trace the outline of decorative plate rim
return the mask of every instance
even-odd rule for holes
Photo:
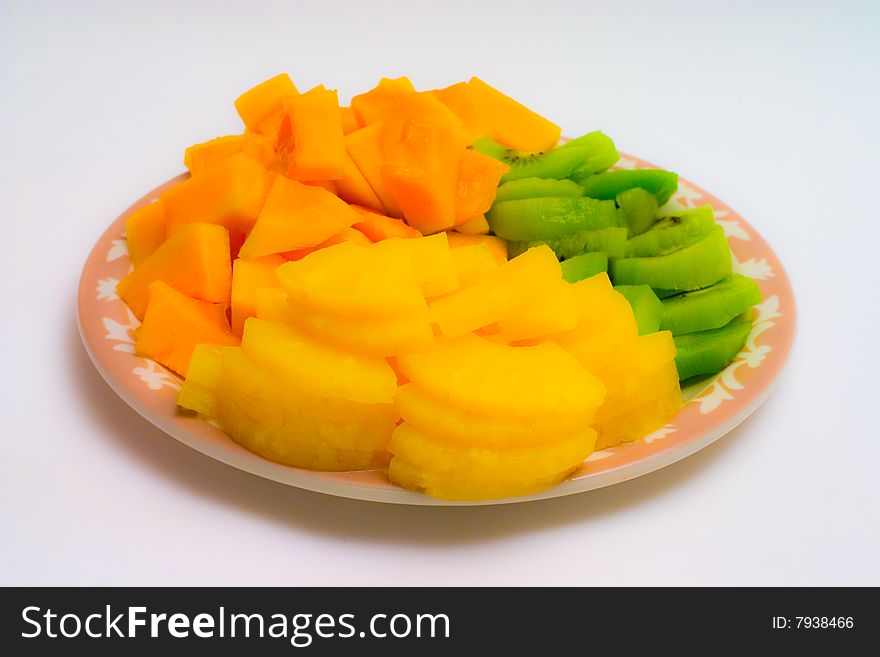
[[[174,402],[180,379],[154,361],[135,355],[132,333],[138,322],[115,293],[115,284],[130,268],[124,240],[124,220],[132,212],[158,197],[165,190],[188,176],[183,173],[145,194],[110,224],[93,247],[83,267],[78,289],[77,324],[87,354],[110,387],[132,408],[159,429],[192,448],[226,464],[258,476],[311,491],[360,500],[410,505],[443,506],[497,505],[554,498],[604,487],[650,473],[695,453],[734,429],[766,400],[789,355],[794,339],[797,311],[789,278],[769,244],[740,215],[706,191],[683,178],[670,206],[687,207],[711,203],[732,247],[735,270],[756,279],[764,297],[746,346],[734,362],[713,378],[683,390],[687,403],[669,425],[639,441],[593,454],[576,473],[559,485],[532,495],[496,500],[449,502],[399,488],[376,471],[347,473],[309,471],[271,462],[239,446],[214,425],[178,411]],[[655,168],[643,160],[624,154],[615,168]]]

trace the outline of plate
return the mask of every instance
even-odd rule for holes
[[[94,365],[117,394],[146,419],[172,437],[210,457],[247,472],[299,488],[349,498],[379,502],[416,505],[476,505],[513,503],[570,495],[618,483],[662,468],[702,449],[739,425],[768,397],[790,351],[795,331],[795,304],[790,282],[779,260],[759,233],[734,211],[712,195],[684,179],[670,202],[684,208],[710,203],[715,209],[716,219],[728,237],[734,257],[734,270],[756,279],[765,300],[756,308],[755,325],[739,357],[717,376],[682,390],[686,403],[670,424],[637,442],[594,453],[570,478],[556,487],[525,497],[473,502],[446,502],[399,488],[377,471],[343,473],[310,471],[274,463],[244,449],[210,423],[178,412],[175,401],[182,379],[155,362],[135,355],[133,331],[139,323],[114,291],[117,283],[130,269],[124,234],[124,221],[130,213],[158,197],[167,188],[186,178],[186,173],[166,182],[137,201],[113,222],[97,242],[85,264],[78,290],[77,316],[81,338]],[[635,157],[623,156],[615,168],[657,168]]]

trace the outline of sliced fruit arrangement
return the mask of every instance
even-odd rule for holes
[[[613,170],[620,155],[609,137],[596,131],[560,144],[561,128],[477,78],[422,93],[406,78],[387,79],[341,106],[336,91],[319,86],[302,93],[284,73],[257,85],[235,101],[245,131],[191,146],[183,157],[190,176],[126,219],[126,234],[133,269],[116,287],[142,325],[136,332],[136,350],[186,377],[177,404],[217,423],[233,440],[268,459],[296,467],[326,470],[386,469],[392,482],[445,499],[488,499],[528,494],[557,484],[576,470],[593,451],[637,440],[667,423],[682,405],[679,380],[716,372],[734,358],[750,331],[749,310],[761,297],[753,281],[733,273],[729,246],[709,207],[678,211],[668,203],[678,187],[677,174],[660,170]]]

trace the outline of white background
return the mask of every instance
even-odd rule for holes
[[[0,584],[387,584],[410,585],[497,584],[880,584],[878,378],[880,171],[878,160],[880,4],[873,2],[452,2],[193,2],[182,3],[4,2],[0,5],[0,356]],[[560,123],[569,136],[603,128],[623,150],[676,170],[734,206],[773,244],[793,280],[800,311],[795,351],[770,400],[745,425],[701,453],[653,475],[595,492],[540,503],[490,508],[404,508],[330,498],[271,483],[212,461],[162,434],[136,415],[103,383],[81,347],[74,320],[75,293],[81,264],[104,227],[142,193],[181,171],[184,146],[240,129],[231,102],[241,91],[284,69],[302,89],[323,82],[347,98],[385,76],[408,74],[421,89],[445,85],[477,74]]]

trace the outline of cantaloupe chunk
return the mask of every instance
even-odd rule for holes
[[[358,221],[360,216],[340,199],[321,187],[306,185],[282,176],[277,176],[256,222],[240,251],[240,257],[255,257],[314,246]]]
[[[381,213],[386,213],[385,207],[354,161],[346,150],[342,176],[336,183],[338,196],[349,203],[363,206]]]
[[[255,133],[244,133],[244,134],[219,137],[205,142],[193,145],[186,149],[184,157],[184,163],[191,175],[195,176],[203,172],[221,160],[238,153],[243,153],[258,161],[267,168],[272,166],[274,158],[274,151],[272,141],[265,136]]]
[[[392,403],[396,389],[396,376],[383,358],[350,352],[326,344],[293,326],[271,322],[257,318],[251,318],[246,321],[242,342],[242,348],[247,356],[255,365],[281,378],[293,387],[308,390],[319,396],[340,397],[350,401],[366,403]]]
[[[399,104],[401,98],[415,92],[415,88],[407,77],[401,77],[396,79],[382,78],[375,88],[353,97],[351,103],[351,108],[361,124],[367,126],[383,120],[391,110]]]
[[[264,81],[243,94],[235,102],[235,107],[239,115],[248,129],[255,130],[267,119],[280,111],[284,100],[299,93],[287,72]]]
[[[130,260],[134,268],[138,266],[164,242],[167,236],[167,218],[161,200],[157,200],[136,210],[126,218],[125,224],[126,240]]]
[[[402,249],[379,251],[374,246],[364,247],[348,241],[313,252],[300,260],[289,262],[279,268],[277,274],[285,290],[292,299],[314,309],[333,315],[354,318],[378,318],[401,315],[417,315],[425,311],[426,305],[420,283],[416,276],[410,253]]]
[[[221,378],[217,398],[217,419],[222,429],[246,448],[268,459],[291,466],[329,471],[369,469],[387,466],[389,455],[385,448],[398,418],[392,405],[354,402],[342,398],[322,396],[307,388],[291,384],[287,379],[264,370],[251,361],[240,348],[223,348],[221,358]]]
[[[340,106],[340,110],[342,121],[343,133],[348,134],[361,128],[363,125],[354,110],[349,106]]]
[[[561,133],[561,128],[474,76],[468,83],[479,113],[488,118],[493,139],[511,148],[533,151],[545,151],[557,146]]]
[[[471,86],[464,81],[444,88],[430,91],[436,97],[460,119],[466,136],[467,143],[470,144],[479,139],[492,137],[489,117],[482,115]]]
[[[197,345],[193,351],[186,374],[186,378],[177,397],[177,403],[180,407],[194,411],[208,418],[216,418],[216,404],[217,392],[221,378],[221,355],[223,347],[219,345],[202,343]]]
[[[344,139],[347,153],[380,201],[382,206],[390,216],[402,217],[401,210],[385,186],[382,177],[382,169],[384,158],[380,145],[381,124],[372,124],[346,135]],[[370,206],[369,202],[364,204]]]
[[[342,177],[346,158],[343,136],[342,120],[336,90],[312,89],[306,93],[288,98],[284,102],[284,109],[290,117],[295,147],[295,153],[292,166],[285,173],[298,181],[335,180]]]
[[[271,174],[257,161],[241,152],[223,159],[200,174],[176,185],[162,194],[161,198],[168,220],[169,235],[186,223],[211,223],[223,225],[232,233],[245,234],[250,230],[259,214],[270,188]]]
[[[407,225],[404,221],[375,212],[369,208],[355,205],[351,206],[361,215],[361,220],[352,226],[373,242],[377,242],[393,238],[418,238],[422,236],[419,231]]]
[[[486,218],[485,215],[481,214],[466,221],[456,224],[455,228],[457,232],[468,235],[487,235],[490,231],[490,227]]]
[[[572,415],[592,417],[604,398],[605,390],[600,380],[588,373],[573,356],[554,343],[546,342],[534,346],[512,347],[491,342],[472,334],[438,344],[434,349],[398,356],[399,367],[412,383],[443,402],[476,412],[500,418],[528,420]]]
[[[447,238],[451,249],[476,244],[485,244],[490,251],[498,264],[502,264],[508,261],[507,254],[508,252],[507,241],[496,236],[464,234],[458,231],[459,227],[455,230],[447,232]]]
[[[545,292],[549,281],[561,280],[561,270],[555,255],[547,246],[536,247],[498,267],[491,275],[466,288],[432,300],[429,307],[432,321],[446,337],[456,337],[489,325],[511,316],[517,309],[527,305]]]
[[[468,149],[462,153],[459,165],[455,201],[455,213],[456,223],[460,224],[480,216],[487,212],[493,204],[497,187],[503,174],[509,171],[509,166],[496,159],[476,151]]]
[[[263,288],[280,288],[280,283],[276,276],[276,270],[287,261],[279,255],[273,254],[257,258],[238,258],[233,262],[231,292],[231,327],[234,334],[241,336],[246,318],[256,315],[257,292]]]
[[[227,304],[216,304],[189,297],[160,280],[156,280],[149,287],[149,300],[143,322],[136,332],[135,347],[138,354],[152,359],[182,375],[186,375],[192,353],[197,344],[238,345],[238,340],[229,330],[226,318]]]
[[[464,152],[464,139],[459,128],[436,120],[427,120],[417,117],[390,121],[382,125],[384,133],[380,138],[385,145],[384,152],[385,158],[380,169],[382,183],[409,224],[425,234],[430,234],[453,226],[456,218],[455,210],[459,163]]]
[[[228,233],[224,227],[213,224],[187,224],[174,233],[134,270],[122,279],[117,286],[117,292],[138,318],[143,319],[150,295],[149,285],[158,279],[163,281],[186,295],[214,303],[230,304],[231,268]]]

